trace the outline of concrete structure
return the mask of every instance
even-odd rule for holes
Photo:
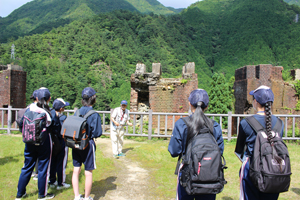
[[[21,66],[15,65],[9,65],[5,66],[1,65],[0,68],[0,107],[3,108],[8,108],[6,107],[11,106],[14,108],[25,108],[26,106],[26,72],[24,72]],[[13,122],[15,118],[15,114],[13,111],[12,116],[12,120]],[[5,113],[4,118],[5,118],[4,122],[7,122],[7,118]],[[1,121],[3,116],[0,116]]]
[[[131,75],[131,89],[130,112],[137,112],[140,110],[145,110],[144,105],[148,106],[153,112],[158,112],[181,113],[188,112],[189,110],[188,98],[191,91],[198,88],[198,83],[197,74],[195,74],[195,63],[187,63],[183,68],[183,73],[181,78],[161,78],[161,69],[162,67],[160,63],[152,63],[152,73],[145,73],[146,66],[140,63],[136,65],[136,73]],[[153,119],[153,125],[157,124],[157,116],[154,115]],[[170,117],[170,123],[168,119],[168,127],[172,127],[172,120]],[[164,120],[161,120],[161,126],[164,126]]]

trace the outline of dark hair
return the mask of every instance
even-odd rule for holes
[[[48,115],[49,113],[51,117],[51,114],[49,106],[47,105],[47,101],[43,98],[40,100],[38,100],[37,105],[39,107],[43,109],[47,112],[48,112]]]
[[[30,98],[33,102],[34,101],[36,100],[34,96],[32,95],[31,94]]]
[[[266,130],[268,139],[272,145],[273,142],[272,139],[273,139],[272,130],[272,120],[271,115],[272,117],[271,109],[272,101],[268,102],[264,105],[265,109],[265,120]],[[278,156],[277,152],[275,150],[273,146],[273,156],[274,158],[280,166],[280,170],[282,171],[282,158]]]
[[[209,128],[210,131],[213,135],[213,121],[206,116],[204,114],[203,109],[205,109],[200,107],[204,104],[201,101],[197,103],[197,106],[195,111],[193,115],[191,116],[189,121],[187,121],[188,133],[186,142],[187,142],[197,134],[198,134],[201,129],[205,127]]]
[[[88,98],[83,98],[81,102],[83,106],[90,106],[95,104],[96,100],[96,95],[94,95]]]

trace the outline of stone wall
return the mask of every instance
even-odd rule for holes
[[[195,69],[195,63],[187,63],[183,68],[182,78],[160,78],[161,72],[161,67],[160,63],[152,63],[152,73],[145,73],[146,65],[139,63],[137,66],[136,73],[131,75],[131,89],[130,112],[137,112],[140,103],[147,105],[154,112],[180,113],[184,113],[189,111],[188,97],[191,91],[198,88],[198,83],[197,74],[194,73]],[[160,116],[160,126],[163,130],[165,127],[165,116]],[[157,126],[158,122],[158,115],[153,115],[153,124],[154,130]],[[173,116],[168,118],[167,127],[172,129],[173,123]],[[181,117],[176,115],[175,121]]]
[[[295,108],[297,103],[298,99],[295,94],[294,86],[288,83],[283,81],[282,76],[283,67],[279,66],[265,65],[256,65],[258,66],[248,65],[250,66],[245,66],[236,70],[235,73],[234,94],[236,99],[235,106],[235,114],[254,114],[255,112],[252,107],[253,96],[248,93],[253,90],[254,90],[261,85],[265,85],[270,87],[273,92],[275,97],[272,108],[272,114],[300,114],[300,112],[293,109],[285,109],[288,108]],[[232,133],[236,134],[237,121],[234,117],[232,123]],[[297,77],[297,70],[295,70],[290,73],[296,77]],[[289,120],[288,122],[288,128],[292,124]]]
[[[285,84],[282,78],[282,73],[283,67],[279,66],[265,65],[259,65],[255,66],[253,65],[249,65],[243,67],[236,70],[235,75],[234,92],[236,100],[235,107],[235,114],[246,114],[250,113],[253,114],[252,105],[253,97],[248,93],[261,85],[265,85],[271,88],[275,95],[276,100],[274,102],[273,109],[275,113],[278,112],[278,113],[282,111],[283,104],[282,97],[281,99],[283,93],[288,90],[290,86],[284,87]]]

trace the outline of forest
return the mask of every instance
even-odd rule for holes
[[[160,62],[162,66],[163,77],[181,77],[182,66],[188,62],[195,62],[198,76],[199,88],[203,88],[214,94],[221,94],[212,90],[218,82],[222,91],[226,90],[226,99],[231,99],[235,70],[246,65],[269,64],[283,66],[286,74],[291,69],[299,68],[300,62],[300,24],[294,21],[296,14],[300,13],[300,8],[294,5],[290,5],[280,0],[203,0],[192,5],[178,14],[164,15],[151,13],[145,14],[135,11],[117,10],[75,20],[52,29],[48,28],[41,34],[34,34],[17,38],[10,37],[7,42],[0,44],[0,64],[12,63],[21,65],[27,73],[27,86],[26,99],[29,104],[29,97],[35,89],[44,86],[48,87],[53,99],[61,97],[70,102],[73,107],[80,106],[80,93],[84,87],[91,86],[98,92],[97,97],[96,109],[105,110],[118,106],[121,99],[130,100],[130,75],[135,72],[135,65],[140,62],[145,63],[149,72],[152,62]],[[16,54],[16,60],[10,60],[11,44],[15,44]],[[226,112],[233,107],[230,101],[221,108]]]

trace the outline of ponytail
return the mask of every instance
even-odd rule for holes
[[[48,112],[48,115],[49,113],[51,117],[51,114],[50,109],[48,104],[47,106],[47,101],[43,98],[40,100],[38,100],[37,105],[39,107],[43,109],[47,112]]]
[[[280,167],[280,171],[282,171],[282,158],[278,156],[278,155],[273,145],[272,125],[272,121],[271,117],[272,113],[271,112],[271,108],[272,102],[268,102],[264,105],[265,109],[265,118],[267,135],[268,139],[271,144],[273,151],[273,159],[275,159],[277,163],[278,163]]]
[[[200,102],[197,102],[197,106],[195,111],[193,115],[191,116],[189,121],[187,121],[187,127],[189,127],[189,132],[187,136],[187,140],[185,141],[188,141],[196,135],[197,135],[202,128],[207,127],[208,127],[211,133],[213,134],[213,122],[206,116],[204,114],[202,106],[203,106],[203,102],[202,101],[198,101]]]

